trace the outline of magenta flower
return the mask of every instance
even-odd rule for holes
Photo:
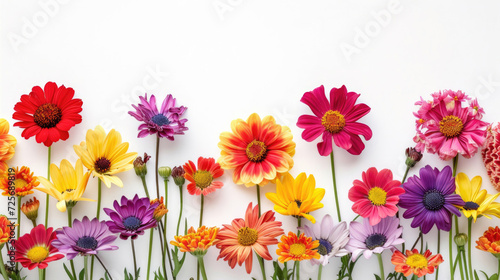
[[[94,255],[103,250],[115,250],[119,248],[111,244],[116,240],[117,236],[109,231],[108,227],[104,221],[99,221],[95,217],[91,222],[86,215],[81,221],[74,219],[72,227],[64,227],[56,231],[57,239],[52,244],[62,253],[66,254],[67,259],[71,260],[78,255]]]
[[[433,100],[427,101],[422,99],[414,104],[421,107],[413,114],[417,117],[416,126],[417,133],[413,140],[417,143],[416,148],[420,152],[426,151],[433,154],[437,153],[442,160],[449,160],[454,158],[458,153],[467,158],[472,157],[483,144],[485,140],[487,123],[480,120],[485,111],[478,105],[476,100],[470,101],[471,98],[460,91],[445,90],[432,94]]]
[[[185,125],[188,119],[180,119],[181,116],[188,108],[183,106],[175,107],[176,99],[171,96],[173,95],[167,95],[162,104],[162,105],[159,111],[156,104],[156,99],[154,95],[151,95],[149,102],[148,97],[146,93],[144,97],[139,97],[141,104],[131,106],[137,111],[129,111],[128,113],[139,121],[143,123],[138,127],[139,131],[138,137],[144,137],[151,134],[157,134],[158,137],[166,138],[173,141],[174,139],[174,135],[183,135],[184,131],[189,129]]]
[[[145,230],[155,227],[158,223],[154,217],[154,211],[158,204],[156,203],[151,205],[149,198],[140,198],[136,194],[132,200],[127,199],[124,195],[121,199],[121,205],[115,200],[113,204],[115,211],[109,208],[104,208],[105,213],[113,220],[105,222],[111,232],[116,233],[120,233],[120,238],[124,240],[129,238],[136,239],[139,235],[143,235]]]
[[[419,170],[420,178],[416,176],[411,177],[402,185],[406,192],[400,196],[399,206],[406,209],[403,215],[404,219],[414,218],[410,226],[414,228],[420,227],[423,234],[428,233],[435,224],[438,229],[446,231],[450,231],[452,214],[460,216],[460,210],[455,206],[464,206],[465,203],[459,195],[455,193],[455,179],[452,175],[452,171],[449,165],[441,171],[428,165]]]
[[[309,106],[315,116],[309,115],[303,115],[298,118],[297,126],[304,129],[302,136],[303,139],[310,142],[322,135],[322,141],[317,144],[320,155],[325,156],[329,155],[333,151],[332,142],[332,138],[337,146],[346,150],[351,154],[358,155],[362,152],[365,146],[359,135],[363,135],[366,140],[372,139],[372,131],[367,125],[357,122],[360,118],[364,116],[370,111],[370,107],[365,104],[355,104],[359,94],[352,92],[348,92],[344,85],[340,89],[334,88],[330,91],[330,102],[326,98],[323,85],[310,92],[306,92],[301,99],[302,102]]]

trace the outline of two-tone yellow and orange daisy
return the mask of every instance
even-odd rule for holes
[[[403,273],[406,278],[411,274],[421,277],[427,274],[432,274],[437,267],[443,262],[443,258],[440,254],[432,255],[432,251],[428,250],[423,254],[419,253],[417,249],[410,250],[406,250],[406,254],[404,254],[399,251],[395,251],[390,261],[395,265],[395,271],[398,272]]]
[[[213,245],[220,228],[214,227],[207,228],[206,226],[202,226],[196,230],[192,227],[188,230],[187,235],[181,236],[174,236],[174,240],[169,243],[177,247],[178,247],[181,252],[187,252],[195,256],[201,256],[205,255],[208,249]]]
[[[14,156],[15,148],[17,141],[15,137],[9,134],[9,124],[6,119],[0,118],[0,175],[8,171],[8,167],[5,161],[10,159]]]
[[[14,175],[5,176],[0,179],[0,188],[3,192],[2,195],[6,196],[10,196],[9,187],[14,186],[15,188],[15,196],[19,197],[23,197],[33,193],[33,189],[39,185],[39,182],[33,172],[31,172],[29,168],[25,166],[20,167],[22,168],[16,167],[14,170]],[[8,177],[13,177],[11,176],[15,177],[13,181]]]
[[[281,236],[281,241],[278,245],[276,252],[278,256],[278,261],[282,263],[289,261],[298,261],[315,259],[319,259],[321,256],[317,251],[319,244],[319,240],[312,240],[312,237],[308,237],[303,233],[298,236],[294,232],[289,232],[288,235]]]

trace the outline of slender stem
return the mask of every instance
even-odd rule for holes
[[[31,220],[33,227],[36,227],[37,226],[36,221],[37,220],[33,219]]]
[[[380,271],[381,275],[380,274],[381,279],[385,279],[384,269],[383,265],[383,261],[382,258],[381,253],[378,253],[376,254],[378,259]]]
[[[323,265],[321,264],[319,265],[318,274],[318,278],[316,279],[321,280],[322,274]]]
[[[158,172],[159,162],[159,150],[160,142],[160,138],[157,134],[156,141],[156,151],[155,166],[156,190],[157,197],[158,199],[160,198],[159,191],[159,180],[158,176],[159,176]]]
[[[450,280],[453,280],[454,278],[454,274],[455,270],[453,264],[453,262],[451,261],[453,257],[453,248],[452,244],[453,236],[453,229],[451,226],[449,233],[449,255],[450,263],[449,261],[450,267]],[[452,218],[450,222],[453,223],[453,219]]]
[[[471,239],[472,241],[471,235],[472,221],[472,217],[469,217],[468,222],[468,258],[469,274],[469,278],[472,279],[473,275],[472,267],[471,248],[471,243],[472,245]]]
[[[17,223],[18,221],[17,230],[17,236],[18,240],[20,236],[21,220],[21,210],[22,196],[18,196],[17,199],[17,205],[18,203],[17,212]]]
[[[338,198],[336,183],[335,168],[334,161],[334,157],[333,148],[332,151],[330,154],[331,168],[332,172],[333,186],[335,198],[336,207],[337,211],[338,221],[341,222],[341,216]]]
[[[109,276],[110,280],[114,280],[113,279],[110,274],[108,270],[101,260],[98,256],[97,254],[94,255],[95,257],[99,262],[104,269],[108,276]]]
[[[423,235],[421,230],[419,231],[419,235],[418,237],[414,243],[410,250],[413,250],[418,242],[418,241],[422,239],[422,235]]]
[[[361,215],[357,215],[352,221],[356,221],[360,216]]]
[[[46,197],[46,201],[45,218],[45,222],[44,224],[47,229],[48,224],[49,210],[49,196],[47,193]],[[47,180],[50,181],[50,174],[51,156],[51,146],[49,146],[48,149],[48,161],[47,176]]]
[[[165,208],[168,209],[168,179],[164,179],[164,185],[165,195],[164,200]],[[165,238],[165,243],[167,243],[167,237],[166,239],[167,233],[167,223],[168,211],[164,216],[164,220],[163,235]],[[167,246],[167,245],[168,244],[164,245]]]
[[[407,177],[408,173],[410,169],[410,168],[408,165],[407,167],[402,180],[401,183],[403,184],[405,181]]]
[[[421,232],[422,236],[420,242],[420,252],[422,253],[423,252],[423,248],[424,238],[422,233]]]
[[[67,207],[68,227],[72,227],[72,207]],[[72,272],[74,279],[77,279],[77,277],[76,273],[73,259],[71,259],[70,262],[70,264]]]
[[[151,230],[150,228],[149,245],[148,263],[147,268],[147,278],[145,279],[149,279],[151,263],[152,253],[153,240],[154,228],[152,228]]]
[[[101,205],[102,187],[102,182],[100,178],[98,178],[98,198],[97,203],[96,218],[99,219],[101,210]],[[93,278],[94,264],[94,256],[93,254],[91,258],[90,271],[90,280],[94,279]]]
[[[133,255],[134,267],[134,279],[137,274],[137,266],[135,250],[134,244],[134,240],[131,238],[130,237],[131,242],[131,246]]]
[[[257,193],[258,208],[259,210],[259,218],[261,215],[261,201],[260,188],[259,184],[256,185]]]
[[[466,279],[464,278],[463,277],[463,272],[464,268],[463,263],[465,261],[465,257],[463,258],[462,257],[458,258],[460,273],[462,277],[462,279]],[[460,232],[459,227],[459,223],[458,218],[455,214],[454,218],[455,222],[455,231],[457,235]],[[462,249],[464,248],[459,248],[458,244],[456,244],[457,249],[457,253],[460,254]],[[466,273],[466,278],[468,279],[469,277]]]
[[[4,244],[0,245],[0,271],[2,275],[5,280],[9,280],[9,276],[8,278],[7,273],[5,268],[3,259],[1,251],[2,247],[3,249],[3,245]]]
[[[41,268],[38,269],[39,275],[39,280],[43,280],[44,278],[44,269],[39,269]]]
[[[85,280],[88,280],[89,279],[88,274],[88,257],[86,254],[84,257],[84,272]]]
[[[467,267],[467,259],[465,254],[465,250],[463,246],[462,249],[458,252],[461,254],[462,254],[461,260],[462,259],[464,264],[464,268],[465,274],[467,280],[469,280],[468,268]],[[469,279],[471,280],[473,280],[473,279]]]
[[[441,253],[440,252],[440,245],[441,235],[441,231],[442,230],[438,229],[437,244],[437,254]],[[436,280],[440,279],[438,278],[439,272],[439,265],[436,269],[435,280]],[[421,251],[420,253],[422,253]]]
[[[205,269],[204,260],[203,262],[203,257],[198,257],[198,263],[200,267],[201,273],[202,274],[203,280],[207,280],[207,277]]]
[[[456,175],[457,168],[458,164],[458,153],[453,159],[453,177],[457,176]]]
[[[413,280],[417,280],[418,279],[417,275],[413,274],[413,275],[411,279]]]
[[[261,270],[263,277],[263,279],[266,279],[266,274],[265,270],[264,261],[262,257],[260,257],[256,252],[257,259],[258,259]]]
[[[179,186],[180,202],[180,208],[179,217],[177,225],[176,235],[178,236],[179,234],[180,223],[181,221],[183,210],[183,190],[182,186]]]
[[[460,270],[460,275],[462,280],[467,279],[463,277],[465,276],[464,275],[463,264],[461,256],[460,250],[459,248],[457,255],[459,268]],[[468,280],[468,275],[467,278]]]
[[[300,280],[300,261],[295,261],[296,271],[296,279],[299,280]]]
[[[160,227],[159,232],[160,242],[162,254],[162,266],[164,271],[165,277],[166,279],[167,277],[165,265],[165,251],[166,251],[168,256],[170,269],[171,269],[171,274],[173,279],[175,280],[173,265],[172,265],[170,252],[167,241],[166,236],[163,236],[163,239],[162,238],[162,234],[160,233],[164,232],[164,226],[162,222],[160,220]],[[161,240],[162,240],[165,242],[161,242]],[[165,247],[164,245],[165,243]]]
[[[140,176],[142,182],[145,193],[148,198],[150,198],[149,192],[148,191],[147,184],[145,178],[145,176],[143,175]]]
[[[202,225],[203,217],[204,199],[204,195],[202,194],[201,194],[201,199],[200,214],[199,227],[203,226]]]
[[[300,230],[299,229],[301,226],[301,217],[298,217],[297,220],[298,225],[297,228],[297,236],[301,235],[300,234]]]

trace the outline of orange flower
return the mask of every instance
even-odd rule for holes
[[[399,251],[395,251],[390,261],[395,265],[395,271],[398,272],[403,273],[405,277],[409,276],[412,273],[418,277],[421,277],[427,274],[432,274],[437,267],[443,262],[443,257],[439,254],[431,256],[431,251],[427,250],[422,256],[416,248],[411,251],[406,249],[406,256]]]
[[[283,235],[276,251],[278,258],[279,262],[284,263],[288,261],[298,261],[314,259],[320,259],[320,254],[315,250],[319,245],[319,240],[312,240],[312,237],[306,237],[304,233],[300,234],[299,238],[294,232],[289,232],[288,235]]]
[[[150,205],[152,205],[156,203],[158,203],[158,206],[155,208],[154,213],[154,218],[158,221],[160,221],[164,215],[168,212],[168,208],[167,210],[166,207],[164,203],[164,198],[163,196],[159,198],[161,199],[155,198],[157,199],[150,200]]]
[[[220,164],[215,162],[214,158],[207,158],[199,157],[197,162],[198,166],[198,169],[192,161],[188,161],[183,167],[185,171],[184,177],[189,181],[187,188],[189,194],[194,195],[201,195],[201,194],[205,196],[221,188],[224,184],[220,181],[216,181],[215,179],[221,177],[225,171],[220,167]]]
[[[41,202],[37,200],[36,197],[33,197],[33,200],[31,199],[27,201],[28,202],[22,204],[21,209],[21,211],[25,214],[27,218],[33,221],[36,220],[36,219],[38,215],[38,211],[40,203]]]
[[[232,133],[228,132],[221,133],[218,145],[221,150],[221,155],[218,161],[223,169],[234,169],[233,180],[236,184],[244,184],[248,187],[255,185],[264,185],[269,181],[273,180],[281,174],[289,171],[293,166],[293,161],[292,157],[295,153],[295,148],[296,144],[292,141],[293,135],[288,127],[276,124],[275,119],[271,116],[266,116],[261,120],[258,114],[252,113],[246,122],[241,119],[236,119],[231,122]]]
[[[1,118],[0,121],[0,175],[6,172],[8,168],[7,163],[3,162],[12,158],[14,154],[14,149],[17,143],[17,139],[13,136],[8,134],[9,130],[9,123],[5,119]]]
[[[481,250],[484,251],[492,253],[495,257],[500,258],[500,229],[497,225],[495,228],[491,227],[488,228],[480,238],[476,241],[477,245],[476,248]]]
[[[174,236],[175,241],[171,241],[170,244],[178,247],[181,252],[188,252],[195,256],[201,256],[205,255],[208,248],[212,246],[219,230],[220,229],[216,227],[212,227],[208,228],[206,226],[202,226],[196,230],[192,227],[188,230],[188,234],[184,236]]]
[[[35,176],[33,174],[28,167],[23,166],[20,170],[19,167],[16,167],[14,176],[13,185],[15,188],[15,195],[19,197],[23,197],[29,194],[33,194],[33,188],[38,187],[39,183]],[[7,178],[13,176],[6,176],[1,179],[0,185],[0,189],[3,190],[2,195],[6,196],[10,196],[9,191],[9,181],[12,181]]]
[[[0,215],[0,249],[3,245],[3,244],[8,242],[9,240],[10,234],[14,229],[14,225],[10,223],[10,222],[6,216]]]

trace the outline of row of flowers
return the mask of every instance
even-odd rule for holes
[[[149,249],[146,279],[176,279],[185,261],[185,252],[196,256],[198,263],[198,278],[208,279],[203,261],[206,252],[213,245],[220,251],[217,259],[224,259],[231,268],[245,264],[246,273],[252,272],[254,253],[260,265],[262,276],[266,280],[265,262],[274,260],[267,247],[277,245],[272,279],[300,279],[300,261],[309,260],[318,267],[318,280],[332,257],[342,257],[337,279],[352,278],[356,262],[361,255],[368,259],[376,254],[381,268],[377,279],[405,279],[412,274],[415,279],[434,272],[438,280],[439,265],[444,262],[449,263],[451,280],[459,272],[462,279],[475,279],[472,261],[471,227],[479,217],[500,217],[500,204],[495,201],[500,194],[489,194],[481,188],[482,180],[478,175],[471,179],[464,173],[457,173],[458,157],[471,158],[481,149],[486,169],[495,188],[500,189],[499,159],[500,129],[482,121],[484,110],[460,90],[434,93],[431,100],[417,101],[415,148],[407,148],[406,172],[401,181],[394,179],[390,169],[369,168],[352,184],[347,197],[353,202],[352,211],[358,215],[352,222],[342,221],[337,194],[334,159],[334,145],[354,155],[360,155],[365,147],[361,137],[369,141],[373,131],[359,120],[370,112],[370,107],[357,101],[359,94],[347,91],[345,86],[331,89],[328,100],[322,86],[303,94],[301,101],[309,107],[314,115],[301,115],[296,125],[304,130],[301,137],[309,143],[321,137],[317,147],[320,156],[330,156],[338,223],[326,214],[317,224],[312,212],[323,207],[324,188],[316,188],[315,177],[301,173],[294,177],[289,172],[294,164],[295,144],[290,128],[277,124],[272,116],[262,117],[254,113],[246,120],[238,119],[231,122],[231,131],[221,133],[218,145],[221,151],[219,159],[200,157],[196,164],[191,161],[172,169],[158,166],[160,139],[174,140],[174,136],[185,134],[187,119],[181,117],[188,107],[177,106],[174,98],[168,94],[158,110],[155,95],[142,97],[129,114],[140,122],[138,137],[156,136],[155,176],[156,196],[150,194],[146,178],[149,156],[138,157],[136,152],[128,152],[129,146],[114,129],[107,133],[101,126],[88,130],[84,141],[73,147],[79,158],[73,166],[67,159],[48,167],[47,177],[35,176],[27,166],[9,168],[6,162],[13,157],[17,141],[9,132],[9,123],[0,119],[0,165],[2,194],[18,200],[17,240],[10,239],[12,226],[6,216],[0,216],[0,250],[6,243],[9,252],[15,252],[15,267],[0,265],[3,279],[22,279],[23,272],[18,269],[18,263],[29,270],[39,268],[39,279],[45,279],[45,270],[50,262],[66,257],[70,265],[63,264],[69,279],[93,279],[94,258],[104,267],[106,279],[112,279],[98,252],[119,249],[113,242],[118,238],[131,241],[134,263],[133,275],[125,270],[125,279],[137,279],[142,275],[136,261],[134,242],[139,236],[149,232]],[[23,129],[21,136],[28,139],[34,136],[36,141],[48,147],[49,162],[53,143],[68,139],[70,129],[81,122],[82,100],[74,98],[74,90],[48,82],[43,89],[37,86],[14,106],[14,125]],[[222,226],[206,226],[203,222],[204,197],[224,186],[220,179],[225,170],[231,170],[233,183],[256,188],[258,205],[249,204],[243,218],[237,218]],[[121,198],[113,203],[113,208],[102,208],[110,220],[101,220],[101,183],[123,187],[124,183],[116,174],[133,169],[141,179],[146,197]],[[98,177],[97,212],[80,220],[72,218],[72,210],[79,201],[95,201],[84,196],[90,176]],[[171,176],[180,191],[180,206],[174,240],[167,239],[168,183]],[[440,231],[449,232],[449,259],[443,259],[438,246],[436,255],[424,247],[424,236],[435,226]],[[188,194],[201,196],[199,224],[185,220],[182,234],[183,191],[186,179]],[[500,256],[500,228],[490,228],[476,242],[476,248]],[[440,170],[427,164],[406,181],[409,170],[421,160],[424,151],[437,154],[443,161],[453,160],[452,164]],[[57,200],[57,209],[68,214],[68,226],[55,230],[48,224],[50,203],[49,196]],[[399,218],[412,219],[411,227],[419,230],[418,238],[408,250]],[[39,201],[35,196],[22,204],[23,197],[33,194],[33,189],[46,193],[45,223],[37,225]],[[276,193],[269,192],[264,195],[274,204],[274,211],[262,212],[260,187],[269,183],[276,185]],[[154,234],[160,239],[161,267],[151,270]],[[297,227],[286,233],[274,212],[296,218]],[[385,276],[382,253],[387,250],[392,251],[393,272]],[[32,221],[33,230],[20,236],[21,211]],[[458,217],[462,214],[468,218],[468,234],[460,232]],[[84,270],[77,275],[73,259],[83,255]],[[163,197],[160,190],[160,177],[164,183]],[[314,225],[301,225],[304,219]],[[453,254],[453,240],[458,251]],[[293,267],[286,266],[289,261],[293,261]]]

